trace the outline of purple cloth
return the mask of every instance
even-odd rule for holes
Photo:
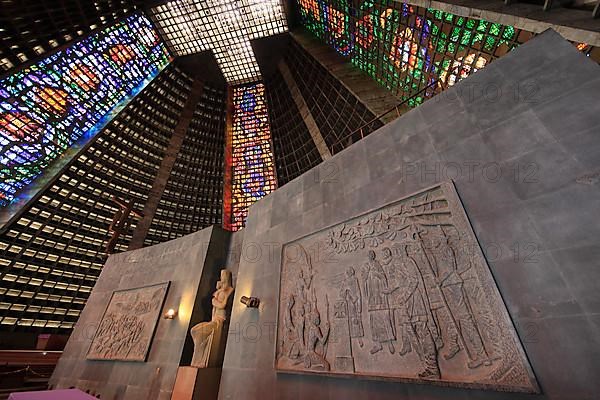
[[[40,391],[30,392],[22,392],[14,393],[10,394],[8,400],[93,400],[91,399],[97,400],[96,398],[77,389],[67,389],[63,390]]]

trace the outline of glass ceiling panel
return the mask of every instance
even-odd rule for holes
[[[186,55],[212,50],[227,82],[231,84],[250,82],[260,79],[260,71],[250,44],[250,40],[282,33],[288,30],[284,9],[280,0],[174,0],[151,9],[152,18],[170,47],[178,56]]]

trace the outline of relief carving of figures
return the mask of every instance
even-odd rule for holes
[[[483,364],[490,366],[492,362],[484,346],[479,328],[476,323],[468,296],[464,291],[464,280],[458,272],[457,262],[455,251],[450,245],[448,238],[445,234],[442,227],[440,227],[441,235],[432,235],[425,250],[429,264],[435,272],[435,277],[444,302],[444,308],[448,310],[447,315],[451,318],[450,325],[454,326],[452,348],[444,357],[451,358],[462,348],[466,351],[469,359],[467,366],[472,369],[477,368]],[[460,344],[456,342],[455,338],[460,339]]]
[[[220,279],[216,285],[216,290],[213,295],[211,302],[213,307],[211,321],[207,322],[202,322],[191,328],[191,335],[194,342],[194,351],[191,366],[198,368],[204,368],[218,366],[222,358],[224,347],[223,329],[227,316],[227,307],[228,301],[234,290],[232,286],[232,276],[230,270],[222,269],[220,275]]]
[[[293,280],[294,284],[286,298],[283,319],[284,333],[282,337],[282,363],[293,365],[301,365],[308,370],[329,371],[330,363],[326,360],[327,346],[330,331],[329,318],[329,305],[327,296],[325,300],[325,321],[322,320],[319,304],[313,284],[314,274],[310,257],[304,248],[299,246],[294,260],[290,263],[294,276]]]
[[[383,208],[297,240],[284,246],[281,276],[276,365],[278,371],[311,372],[413,381],[508,391],[538,392],[538,386],[474,234],[452,183],[447,182],[400,200]],[[332,299],[333,312],[330,317],[329,299]]]
[[[317,370],[328,371],[330,367],[329,363],[325,360],[326,349],[329,332],[329,325],[326,321],[323,325],[323,329],[321,329],[321,322],[320,315],[316,307],[310,314],[307,319],[307,341],[305,347],[304,364],[304,368],[312,370]]]
[[[423,365],[423,370],[417,375],[422,378],[440,378],[440,372],[437,360],[437,348],[435,343],[439,340],[439,333],[429,305],[429,300],[424,286],[423,279],[415,262],[408,256],[406,245],[399,245],[392,251],[389,247],[383,249],[383,262],[390,280],[389,296],[396,329],[402,346],[399,353],[403,356],[415,349]]]
[[[428,300],[428,304],[433,320],[434,332],[433,336],[436,340],[436,346],[439,351],[443,348],[442,356],[447,360],[451,359],[460,351],[458,333],[457,327],[448,307],[446,301],[445,296],[441,288],[441,282],[438,278],[435,265],[432,264],[432,257],[428,252],[421,238],[422,228],[411,225],[411,232],[410,237],[412,240],[406,243],[407,255],[413,262],[416,266],[423,281],[424,289],[425,294]]]
[[[93,339],[87,355],[87,359],[100,360],[145,361],[168,288],[169,282],[146,287],[115,291],[111,298]]]
[[[336,288],[339,287],[339,294],[334,306],[332,329],[330,336],[331,350],[335,357],[333,361],[334,365],[334,369],[347,372],[354,372],[354,360],[352,350],[352,341],[358,344],[361,349],[364,345],[363,339],[364,335],[364,330],[362,320],[362,297],[358,280],[354,267],[349,266],[342,274],[334,276],[334,278],[329,284]]]
[[[347,315],[349,327],[349,334],[350,338],[355,339],[361,348],[363,345],[364,330],[362,322],[362,298],[357,277],[356,277],[354,268],[348,267],[345,272],[346,277],[343,283],[340,296],[345,302],[347,309]]]
[[[387,278],[380,263],[376,260],[376,256],[374,250],[369,250],[368,255],[368,261],[364,273],[364,291],[367,301],[372,339],[374,344],[370,351],[371,355],[383,350],[383,345],[386,345],[390,353],[394,355],[395,349],[392,342],[395,338],[394,331],[391,322],[390,310],[387,296],[388,291]]]

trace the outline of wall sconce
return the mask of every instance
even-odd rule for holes
[[[260,301],[257,297],[252,297],[242,296],[240,300],[246,307],[251,308],[258,308]]]
[[[163,317],[164,319],[168,319],[172,320],[173,319],[177,316],[177,312],[176,310],[171,308],[166,311]]]

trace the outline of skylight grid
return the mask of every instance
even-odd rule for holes
[[[248,39],[236,43],[232,43],[230,47],[225,47],[215,50],[215,56],[220,67],[227,82],[234,84],[238,84],[256,81],[260,78],[260,71]]]
[[[260,80],[260,71],[250,44],[250,40],[282,33],[288,30],[284,8],[280,0],[174,0],[151,9],[152,18],[173,52],[178,55],[187,55],[212,50],[227,82],[231,84],[236,84]]]
[[[241,0],[242,8],[245,18],[248,22],[248,27],[250,39],[254,39],[286,32],[287,30],[287,22],[285,17],[285,13],[280,0]]]
[[[153,10],[152,17],[163,37],[168,38],[167,43],[170,48],[178,55],[183,55],[192,54],[207,50],[209,48],[206,43],[202,38],[201,31],[206,30],[203,26],[198,10],[192,2],[186,1],[174,1],[157,7]]]

